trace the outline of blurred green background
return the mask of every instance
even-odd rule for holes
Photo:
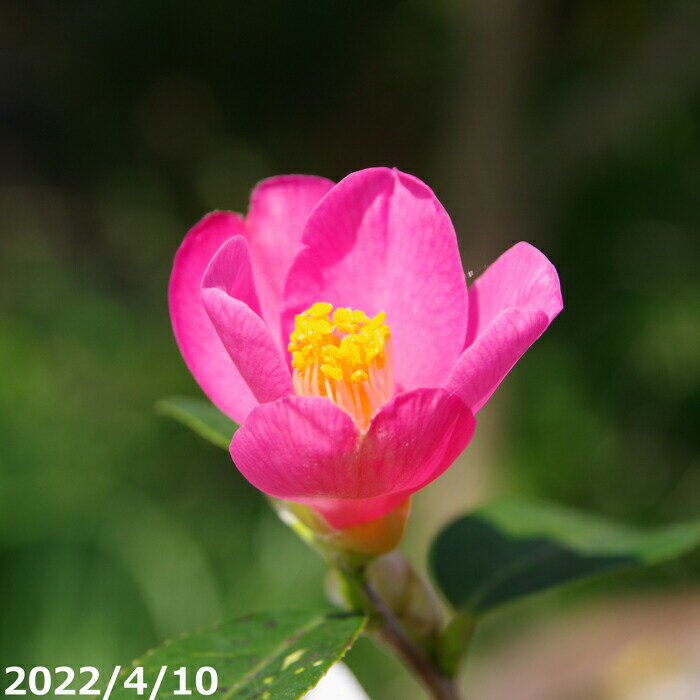
[[[700,513],[699,409],[700,347],[698,259],[700,204],[700,6],[694,1],[588,0],[217,1],[5,0],[0,6],[0,658],[4,665],[111,665],[128,662],[165,638],[249,611],[314,605],[323,599],[321,562],[284,528],[221,452],[153,412],[154,401],[167,394],[200,395],[171,337],[165,293],[172,257],[187,229],[211,208],[245,211],[252,184],[269,175],[299,171],[338,179],[353,170],[377,164],[396,165],[429,183],[455,219],[466,268],[477,274],[515,240],[530,240],[555,261],[563,283],[566,310],[524,359],[480,417],[479,434],[459,465],[417,499],[406,548],[421,565],[426,543],[447,518],[496,493],[529,493],[644,525],[694,518]],[[654,570],[610,577],[511,607],[484,626],[474,664],[494,653],[505,638],[597,600],[698,588],[700,554]],[[362,642],[349,656],[349,663],[375,698],[423,697],[397,666]]]

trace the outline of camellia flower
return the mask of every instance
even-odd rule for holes
[[[339,183],[308,176],[282,176],[263,181],[253,190],[248,216],[213,211],[189,232],[176,256],[169,289],[170,308],[175,335],[187,365],[209,398],[239,425],[229,449],[237,467],[252,484],[270,496],[310,508],[335,530],[355,527],[407,509],[407,499],[442,474],[470,442],[475,426],[474,417],[521,355],[537,339],[563,307],[557,271],[543,254],[525,242],[510,248],[467,289],[454,229],[444,208],[424,182],[397,170],[374,168],[352,173]]]

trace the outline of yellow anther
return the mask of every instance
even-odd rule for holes
[[[331,345],[326,345],[323,349],[323,356],[325,360],[327,358],[332,359],[338,359],[341,355],[341,350],[339,346]]]
[[[338,307],[333,313],[332,319],[334,324],[338,325],[348,323],[351,319],[351,311],[348,309],[342,307]]]
[[[367,380],[370,376],[363,370],[357,370],[352,373],[351,378],[352,383],[360,383]]]
[[[324,302],[317,302],[309,309],[307,313],[312,317],[319,318],[328,316],[333,309],[333,307],[330,303]]]
[[[390,330],[383,311],[370,318],[363,311],[342,307],[334,309],[330,303],[317,302],[304,312],[295,316],[295,323],[288,347],[291,354],[295,388],[298,394],[326,396],[340,405],[364,428],[377,408],[393,395],[393,380],[386,360],[389,349]]]
[[[339,381],[343,379],[343,372],[340,367],[329,364],[323,364],[320,369],[326,377]]]
[[[315,331],[324,335],[331,334],[334,330],[334,325],[327,319],[317,319],[315,325],[314,324]]]

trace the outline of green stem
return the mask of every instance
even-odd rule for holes
[[[405,664],[430,693],[435,700],[461,700],[460,692],[453,676],[445,674],[438,666],[408,634],[385,603],[372,583],[367,580],[363,570],[351,572],[344,572],[359,588],[363,594],[380,638],[395,651]]]

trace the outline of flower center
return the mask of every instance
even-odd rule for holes
[[[295,324],[288,347],[292,359],[294,388],[298,395],[325,396],[349,413],[361,428],[365,429],[375,413],[394,393],[391,352],[391,336],[389,327],[385,322],[386,314],[382,311],[371,319],[362,311],[339,307],[334,310],[330,303],[318,302],[302,313],[295,316]]]

